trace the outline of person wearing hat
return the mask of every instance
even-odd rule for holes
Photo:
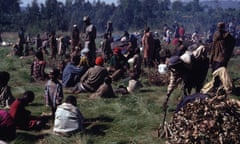
[[[95,65],[94,66],[89,68],[81,78],[80,82],[76,84],[76,85],[73,90],[73,93],[78,94],[76,93],[87,92],[95,92],[104,81],[104,78],[109,75],[107,69],[102,65],[104,65],[104,61],[103,57],[99,57],[101,56],[97,57],[95,61]]]
[[[45,102],[46,106],[50,106],[52,111],[52,118],[54,119],[55,112],[58,105],[62,103],[61,102],[63,98],[63,92],[62,83],[58,80],[59,72],[60,74],[59,70],[54,68],[50,71],[49,76],[50,79],[46,82],[45,86],[44,93]]]
[[[94,61],[96,57],[96,46],[95,41],[97,33],[96,27],[91,23],[89,16],[84,16],[83,19],[83,21],[85,25],[84,34],[85,32],[85,40],[84,47],[88,47],[89,49],[89,53],[88,57],[90,66],[93,66],[94,65]]]
[[[74,51],[75,47],[78,47],[80,39],[80,34],[79,36],[80,33],[77,25],[75,24],[74,23],[71,37],[71,50]]]
[[[226,71],[227,66],[230,59],[232,55],[236,40],[235,39],[229,32],[225,31],[225,23],[223,22],[219,22],[217,25],[217,30],[214,34],[213,37],[213,41],[210,53],[210,64],[212,69],[212,73],[214,74],[216,70],[217,71],[221,69],[223,71],[219,72],[218,72],[220,75],[214,77],[215,84],[213,89],[217,89],[221,84],[221,83],[225,85],[230,85],[230,87],[224,87],[224,89],[226,93],[230,93],[232,88],[231,83],[227,82],[230,78]],[[222,75],[219,73],[225,73],[225,75]]]
[[[112,79],[115,81],[122,77],[123,77],[124,72],[126,72],[129,68],[129,64],[126,57],[121,53],[121,49],[119,47],[115,47],[113,51],[113,56],[111,58],[109,63],[110,65],[108,69],[108,70],[112,75]]]

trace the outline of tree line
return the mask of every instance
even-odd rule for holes
[[[228,8],[230,9],[224,9],[220,7],[212,8],[202,4],[197,0],[193,0],[187,3],[179,1],[172,2],[169,0],[118,0],[117,4],[107,4],[99,0],[95,1],[91,3],[87,0],[67,0],[63,3],[56,0],[46,0],[45,3],[38,3],[37,0],[32,0],[32,2],[25,7],[20,7],[20,0],[6,0],[4,1],[0,1],[0,31],[17,31],[20,27],[24,27],[28,31],[32,33],[42,31],[67,31],[71,30],[73,24],[76,24],[83,28],[82,20],[83,16],[88,15],[91,19],[92,23],[96,25],[98,32],[104,32],[108,20],[112,21],[114,29],[114,31],[135,30],[144,29],[144,27],[149,26],[153,29],[161,29],[164,24],[172,24],[176,21],[186,27],[186,30],[192,31],[196,30],[201,31],[205,31],[218,21],[229,21],[233,19],[238,20],[240,13],[240,9]],[[219,0],[215,0],[217,4]]]

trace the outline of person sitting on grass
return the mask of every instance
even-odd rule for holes
[[[143,87],[143,86],[139,80],[138,74],[132,71],[131,71],[129,75],[130,78],[128,82],[128,86],[126,87],[122,85],[119,86],[115,92],[118,93],[122,94],[123,95],[130,93],[132,93],[136,90],[142,87]]]
[[[121,53],[121,49],[117,47],[116,48],[115,47],[113,51],[113,55],[110,59],[109,65],[110,63],[110,65],[108,69],[109,73],[110,73],[113,80],[114,81],[120,80],[119,79],[124,77],[124,73],[128,71],[130,67],[126,57]]]
[[[10,80],[10,75],[9,73],[5,71],[1,71],[0,74],[0,106],[1,108],[5,108],[8,109],[14,100],[15,99],[12,94],[11,92],[11,88],[12,87],[8,86],[9,78]]]
[[[104,59],[100,56],[96,58],[95,62],[95,66],[89,68],[86,73],[82,76],[80,81],[81,82],[77,83],[72,92],[76,94],[83,92],[94,92],[98,89],[100,85],[104,83],[104,78],[109,75],[107,69],[103,66],[104,64]]]
[[[84,118],[82,114],[77,106],[77,101],[75,96],[71,96],[71,95],[66,98],[65,102],[58,106],[55,115],[55,117],[53,130],[55,134],[59,134],[61,135],[68,136],[77,132],[85,130],[83,126]]]
[[[62,85],[59,81],[58,78],[59,74],[59,70],[57,69],[52,69],[49,74],[49,78],[50,78],[45,85],[45,96],[44,94],[45,102],[46,106],[50,106],[52,111],[52,117],[54,120],[54,115],[57,107],[60,103],[61,104],[63,97],[63,92]]]
[[[46,61],[44,60],[43,53],[41,51],[37,51],[39,52],[36,52],[34,61],[33,62],[31,66],[31,81],[45,80],[47,78],[47,74],[45,73]]]
[[[89,67],[83,66],[78,67],[78,65],[81,59],[80,60],[80,56],[73,56],[71,62],[69,62],[66,66],[63,71],[62,79],[62,83],[63,87],[67,87],[66,88],[75,86],[80,80],[81,76],[85,73],[88,68]]]
[[[9,141],[13,140],[16,136],[16,127],[13,119],[9,113],[5,110],[0,110],[0,140]]]
[[[104,82],[97,90],[97,91],[90,95],[91,100],[92,99],[97,98],[114,98],[115,96],[111,83],[112,83],[112,79],[108,76],[104,78]]]
[[[136,73],[138,77],[140,77],[142,70],[142,65],[141,67],[142,63],[142,59],[141,52],[139,48],[136,48],[135,51],[135,55],[134,53],[133,59],[132,72],[133,70],[135,74]]]
[[[31,115],[31,112],[25,108],[25,107],[29,105],[29,103],[33,102],[33,101],[35,97],[34,93],[31,91],[28,91],[24,92],[22,97],[15,100],[11,105],[9,111],[9,113],[13,119],[17,129],[30,130],[39,130],[43,128],[46,123],[46,117],[39,117]]]

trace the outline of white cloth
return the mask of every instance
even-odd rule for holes
[[[78,130],[83,130],[83,117],[79,109],[75,106],[71,104],[67,103],[62,103],[64,104],[59,105],[56,111],[55,115],[54,126],[53,131],[57,133],[69,133],[74,132]]]
[[[180,56],[180,58],[183,62],[187,64],[191,64],[191,60],[192,52],[190,51],[186,51],[185,53]]]
[[[130,80],[129,81],[127,88],[128,92],[130,93],[137,89],[141,88],[142,87],[142,83],[141,85],[140,81],[132,79]]]
[[[166,74],[167,72],[167,65],[165,64],[159,64],[158,67],[158,72],[161,74]]]
[[[197,59],[202,58],[200,57],[205,57],[207,54],[207,50],[205,46],[201,45],[197,48],[197,49],[192,52],[193,56]]]

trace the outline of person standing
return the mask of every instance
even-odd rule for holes
[[[234,47],[235,47],[236,40],[235,39],[229,32],[225,31],[225,23],[223,22],[219,22],[217,25],[217,30],[214,34],[213,37],[213,41],[210,53],[210,64],[212,68],[212,70],[213,80],[209,83],[204,86],[203,91],[206,92],[208,91],[207,86],[208,84],[212,83],[213,89],[218,89],[221,84],[223,85],[223,89],[224,89],[226,93],[230,93],[232,89],[232,86],[231,79],[228,74],[227,71],[227,66],[230,59],[232,55]]]
[[[153,57],[155,46],[155,44],[153,36],[150,31],[150,29],[148,26],[145,30],[144,35],[142,38],[143,51],[144,65],[146,67],[152,67],[153,65]]]
[[[19,32],[18,33],[18,41],[19,51],[19,55],[17,56],[22,56],[23,54],[24,45],[25,41],[25,35],[23,27],[21,27]]]
[[[84,16],[83,19],[85,26],[85,31],[84,29],[85,35],[85,42],[84,47],[90,48],[88,49],[90,50],[89,53],[88,58],[90,66],[93,66],[95,62],[96,54],[96,46],[95,42],[97,31],[95,26],[91,23],[90,18],[89,16]]]
[[[105,61],[108,62],[109,62],[110,59],[113,53],[111,47],[111,41],[108,36],[110,34],[106,33],[105,32],[104,37],[101,47],[102,45],[102,51],[104,58]]]
[[[109,20],[107,23],[106,28],[106,33],[110,35],[112,35],[113,29],[112,21]]]
[[[73,28],[71,39],[71,51],[75,51],[74,50],[79,44],[80,39],[79,35],[80,33],[77,25],[75,24],[74,23]]]
[[[42,40],[40,36],[40,34],[37,34],[35,41],[35,45],[36,51],[42,51]]]
[[[179,28],[179,33],[180,39],[181,37],[184,41],[185,37],[185,29],[183,25],[182,24]]]
[[[51,59],[55,59],[56,61],[57,51],[57,44],[56,35],[55,31],[53,31],[50,36],[50,43],[51,55]]]
[[[225,31],[225,23],[223,22],[219,22],[217,25],[217,30],[214,34],[213,39],[213,44],[211,50],[211,57],[210,61],[212,66],[213,71],[214,71],[218,68],[222,66],[227,67],[229,61],[232,55],[233,50],[235,45],[235,40],[231,35],[229,32]]]
[[[51,78],[46,82],[45,87],[45,95],[44,93],[45,102],[46,106],[50,106],[52,111],[52,116],[54,120],[55,113],[57,106],[61,104],[63,97],[63,92],[62,85],[58,79],[59,74],[59,70],[57,69],[52,69],[49,74],[49,78]]]

